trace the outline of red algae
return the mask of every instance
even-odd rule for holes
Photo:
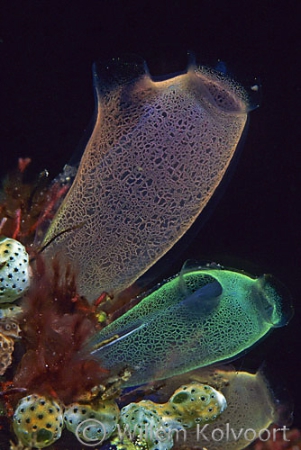
[[[19,158],[18,163],[18,167],[6,176],[2,183],[2,191],[0,195],[0,234],[17,240],[29,248],[32,244],[36,234],[37,229],[50,221],[54,215],[59,203],[69,188],[68,182],[64,183],[58,181],[50,184],[47,171],[41,172],[35,180],[31,181],[25,181],[26,170],[31,162],[30,158]]]
[[[75,276],[67,265],[64,273],[60,270],[61,265],[57,257],[53,262],[51,269],[46,265],[40,255],[37,259],[32,286],[23,301],[24,311],[20,319],[20,325],[22,332],[22,336],[26,349],[13,380],[14,388],[26,388],[28,394],[35,393],[42,395],[55,397],[67,404],[78,399],[103,381],[108,375],[107,371],[103,370],[99,364],[91,359],[77,356],[79,351],[88,338],[92,336],[100,327],[92,308],[84,298],[77,295],[76,289]]]

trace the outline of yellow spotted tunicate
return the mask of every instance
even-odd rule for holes
[[[63,420],[63,411],[61,406],[55,401],[36,394],[32,394],[20,400],[13,416],[13,427],[16,435],[24,446],[39,448],[44,448],[52,444],[60,438],[64,423]]]
[[[218,391],[208,385],[196,382],[192,382],[177,389],[167,402],[163,404],[157,404],[149,400],[144,400],[137,403],[132,403],[122,408],[120,416],[120,423],[121,431],[124,437],[135,443],[136,448],[147,448],[147,450],[168,450],[174,447],[174,435],[178,438],[180,433],[184,432],[185,437],[185,428],[191,428],[199,424],[203,425],[215,421],[220,414],[226,409],[227,405],[225,397]],[[116,447],[121,450],[123,442]]]
[[[226,409],[227,405],[225,397],[221,393],[210,386],[194,382],[180,388],[176,390],[167,403],[165,409],[165,414],[169,410],[173,418],[174,418],[185,428],[190,428],[198,424],[209,423],[215,421],[220,414]]]
[[[116,403],[112,400],[102,401],[97,400],[95,402],[88,404],[73,403],[67,406],[65,410],[64,417],[65,424],[67,429],[76,435],[77,439],[82,443],[87,445],[91,445],[91,443],[99,443],[109,438],[116,428],[119,417],[119,409]]]

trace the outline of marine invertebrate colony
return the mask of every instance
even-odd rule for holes
[[[232,366],[225,366],[220,368],[212,367],[196,370],[186,374],[169,379],[162,389],[161,396],[163,400],[169,398],[175,387],[183,383],[183,378],[187,383],[207,383],[223,395],[227,401],[227,408],[213,421],[204,427],[200,425],[198,429],[187,429],[186,439],[179,442],[175,447],[176,449],[205,448],[209,450],[238,450],[248,447],[251,442],[260,437],[267,439],[270,432],[266,432],[272,423],[278,424],[281,435],[281,426],[290,425],[292,408],[289,399],[280,402],[262,368],[255,373],[235,370]]]
[[[144,63],[117,61],[94,67],[94,79],[97,96],[97,112],[94,129],[71,187],[54,216],[58,204],[67,190],[70,180],[68,173],[63,174],[48,190],[41,186],[41,197],[35,189],[24,192],[27,201],[21,202],[21,193],[16,204],[9,188],[1,209],[3,215],[0,226],[6,234],[0,241],[1,260],[0,301],[12,302],[19,298],[18,305],[10,310],[5,304],[1,310],[2,374],[10,364],[14,339],[18,339],[20,326],[23,352],[1,394],[5,400],[8,415],[13,416],[13,428],[22,445],[38,448],[48,447],[59,439],[64,426],[79,439],[94,443],[110,438],[118,450],[125,447],[116,432],[119,425],[140,426],[140,422],[177,429],[190,428],[201,422],[208,424],[223,417],[227,402],[237,404],[236,393],[251,386],[250,375],[228,375],[228,385],[215,385],[214,379],[189,378],[191,370],[236,357],[266,335],[273,327],[285,325],[291,317],[291,306],[284,307],[282,289],[268,275],[257,278],[216,265],[190,267],[141,296],[138,304],[114,321],[112,314],[119,307],[113,301],[177,242],[200,214],[224,176],[243,133],[250,107],[244,90],[221,74],[191,64],[186,73],[159,82],[150,77]],[[142,401],[119,406],[121,389],[169,377],[166,386],[177,383],[165,402],[156,403],[147,398],[145,389]],[[164,445],[142,433],[139,439],[128,437],[125,446],[151,450],[166,450],[174,447],[173,433]],[[273,406],[276,401],[266,393],[266,382],[256,375],[255,385]],[[263,410],[261,424],[270,423],[272,418],[269,411]],[[250,397],[246,402],[258,411],[261,406]],[[36,239],[41,245],[33,250],[33,233],[37,228]],[[34,220],[30,220],[30,207],[34,203]],[[47,220],[53,218],[49,228],[43,233]],[[154,391],[160,397],[165,391],[154,387]],[[237,449],[245,447],[245,440],[237,443]],[[26,250],[30,251],[32,275]],[[19,167],[20,174],[25,170],[21,161]],[[22,179],[18,177],[18,193]],[[36,214],[40,204],[40,219]]]
[[[53,400],[33,394],[22,399],[19,403],[14,414],[14,427],[16,434],[24,444],[31,446],[33,445],[37,448],[43,448],[47,445],[51,444],[60,438],[63,425],[63,411],[60,405]]]
[[[180,386],[173,394],[166,403],[157,403],[147,400],[129,404],[121,409],[119,422],[123,429],[127,430],[129,438],[125,436],[125,439],[116,436],[113,440],[118,449],[132,442],[139,448],[147,448],[150,450],[167,450],[173,448],[174,442],[174,434],[180,431],[193,428],[197,424],[208,424],[216,420],[223,412],[227,406],[225,397],[219,392],[210,386],[197,382],[193,382],[186,385]],[[166,434],[166,438],[162,439],[158,438],[158,431],[160,431]]]

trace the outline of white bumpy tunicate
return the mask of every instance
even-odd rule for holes
[[[142,402],[138,403],[132,403],[121,409],[120,422],[120,427],[121,431],[126,438],[131,437],[131,441],[135,443],[136,448],[146,448],[149,450],[168,450],[172,449],[174,443],[173,438],[173,433],[169,430],[168,426],[164,426],[162,418],[156,409],[150,408],[149,402]]]
[[[67,429],[76,435],[77,439],[81,442],[88,445],[92,443],[100,443],[109,438],[116,428],[119,417],[119,409],[117,405],[114,401],[109,400],[107,401],[99,401],[89,404],[72,403],[66,407],[64,415],[65,424]]]
[[[30,281],[30,277],[29,258],[25,248],[21,243],[14,239],[5,237],[1,237],[0,240],[0,303],[8,303],[13,302],[23,295],[29,287]]]

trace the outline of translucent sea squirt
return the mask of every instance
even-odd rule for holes
[[[189,228],[206,205],[225,174],[239,142],[246,123],[249,108],[246,93],[241,87],[221,74],[191,64],[185,73],[160,81],[153,81],[144,63],[114,61],[105,65],[95,65],[93,71],[97,103],[95,125],[85,150],[74,182],[56,215],[44,239],[44,244],[51,243],[46,250],[50,256],[60,250],[78,269],[79,292],[91,301],[104,291],[114,295],[128,287],[171,248]]]
[[[285,325],[292,316],[291,305],[286,304],[285,294],[270,275],[255,278],[240,272],[225,269],[215,265],[185,269],[178,275],[170,279],[149,293],[133,308],[95,335],[88,344],[86,350],[107,369],[118,372],[127,367],[132,373],[132,377],[124,384],[133,386],[158,379],[166,378],[219,362],[235,358],[265,336],[272,328]]]

